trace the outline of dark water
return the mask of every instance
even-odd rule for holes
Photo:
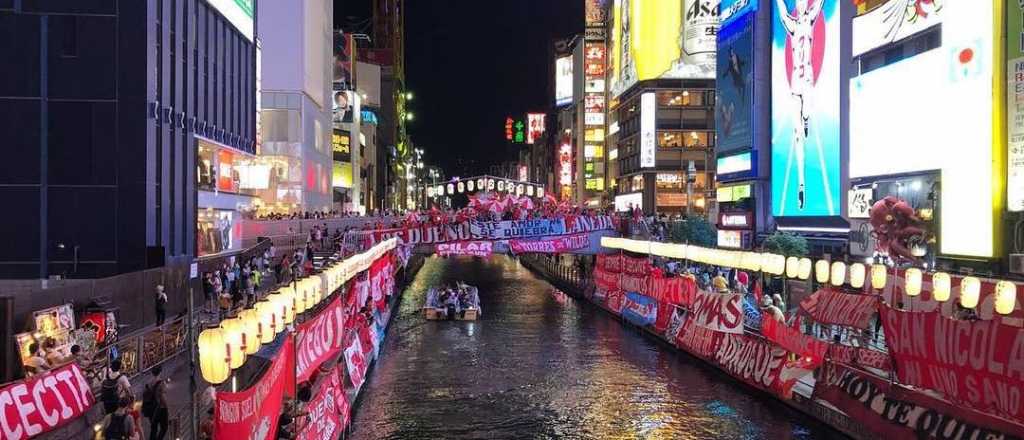
[[[364,439],[783,439],[834,438],[838,436],[784,406],[735,383],[730,379],[625,327],[600,310],[553,294],[552,287],[509,258],[494,256],[491,260],[430,258],[405,294],[382,351],[382,356],[368,380],[355,417],[351,438]],[[424,292],[429,285],[462,279],[480,288],[483,317],[477,322],[428,322],[421,317]]]

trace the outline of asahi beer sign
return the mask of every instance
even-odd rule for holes
[[[715,76],[716,53],[717,49],[716,38],[720,21],[720,0],[685,0],[683,11],[683,26],[680,43],[682,54],[679,61],[679,67],[684,71],[693,71],[688,76],[697,77],[706,76],[711,77]]]

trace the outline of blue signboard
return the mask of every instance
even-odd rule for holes
[[[758,0],[722,0],[720,3],[720,26],[724,27],[746,14],[746,13],[756,11],[758,7]]]
[[[647,326],[652,325],[656,322],[658,304],[656,300],[636,292],[626,293],[621,313],[626,320],[638,326]]]
[[[753,47],[753,14],[745,14],[730,25],[721,27],[718,34],[717,70],[719,78],[716,84],[717,94],[716,111],[717,153],[723,153],[752,148],[752,122],[754,64],[752,59]]]

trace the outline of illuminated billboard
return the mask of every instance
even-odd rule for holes
[[[755,11],[758,9],[758,0],[721,0],[720,5],[720,23],[723,27],[730,23],[734,20],[740,18],[748,12]]]
[[[772,102],[772,151],[771,160],[772,214],[777,217],[830,217],[842,215],[840,121],[840,2],[845,0],[776,0],[772,12]]]
[[[656,133],[656,97],[654,92],[649,92],[641,95],[640,136],[640,167],[645,168],[651,168],[655,167],[656,161],[656,148],[657,144]]]
[[[571,56],[556,58],[555,65],[555,99],[558,106],[570,104],[573,99],[573,65]]]
[[[994,8],[992,2],[944,2],[941,29],[941,46],[862,74],[850,80],[850,122],[853,129],[850,133],[850,178],[864,178],[925,171],[939,171],[941,178],[940,205],[945,206],[940,215],[940,254],[989,258],[994,252],[994,207],[1001,194],[996,193],[993,179],[1002,179],[1002,168],[993,169],[993,148],[1006,148],[1005,144],[994,146],[993,123],[993,96],[1002,96],[1002,81],[993,81],[993,32]],[[916,194],[900,194],[903,198],[928,196],[932,190],[926,185]]]
[[[939,24],[948,13],[942,2],[928,1],[884,0],[885,1],[863,2],[856,5],[857,11],[853,19],[852,32],[852,55],[857,56],[878,48],[906,38]]]
[[[607,19],[605,5],[608,0],[585,0],[585,21],[587,27],[603,27]]]
[[[542,113],[529,113],[527,116],[528,126],[526,136],[526,144],[534,144],[543,134],[545,130],[545,119],[546,115]]]
[[[227,20],[233,26],[247,39],[252,42],[254,33],[254,4],[255,0],[207,0],[208,4],[222,14]]]
[[[572,171],[572,145],[566,141],[560,146],[559,157],[559,184],[563,186],[571,186],[573,178]]]
[[[721,153],[752,147],[752,126],[751,119],[753,103],[753,71],[754,65],[752,61],[753,47],[753,14],[746,14],[732,24],[722,27],[718,35],[718,53],[717,62],[719,79],[716,83],[717,94],[716,107],[716,124],[717,140],[716,151]]]
[[[659,78],[693,78],[714,79],[715,73],[716,37],[719,20],[719,0],[617,0],[612,8],[611,65],[612,72],[611,91],[614,96],[618,96],[638,81]]]
[[[1007,165],[1007,208],[1012,212],[1024,212],[1024,22],[1024,3],[1011,1],[1006,2],[1007,36],[1006,56],[1007,62],[1007,112],[1006,116],[1007,126]]]

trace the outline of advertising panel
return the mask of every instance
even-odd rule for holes
[[[207,0],[207,3],[223,15],[233,27],[235,27],[249,42],[253,41],[254,31],[254,4],[255,0]]]
[[[342,32],[336,32],[333,36],[333,54],[334,58],[333,77],[333,90],[337,91],[354,89],[354,69],[353,60],[355,56],[355,46],[353,36]],[[222,0],[225,1],[235,1],[233,0]]]
[[[606,6],[607,0],[585,0],[585,21],[587,27],[603,27],[607,19]]]
[[[1018,1],[1008,0],[1006,4],[1007,40],[1006,54],[1007,62],[1007,133],[1008,145],[1007,204],[1009,211],[1018,212],[1024,211],[1024,27],[1021,22],[1024,18],[1024,4]]]
[[[719,54],[717,61],[719,79],[716,84],[718,98],[716,102],[716,122],[717,140],[716,151],[722,153],[752,147],[752,128],[751,120],[753,101],[753,64],[752,60],[753,46],[752,32],[753,26],[753,14],[748,14],[738,19],[734,25],[723,26],[718,35]]]
[[[657,144],[656,133],[656,97],[654,92],[649,92],[641,95],[640,136],[640,167],[645,168],[653,168],[656,164],[656,148]]]
[[[719,0],[619,0],[614,4],[612,16],[612,94],[616,97],[638,81],[659,78],[698,78],[711,79],[715,77],[716,36],[719,22]]]
[[[843,207],[841,202],[840,139],[840,0],[775,0],[772,17],[772,214],[777,217],[841,216]]]
[[[758,4],[759,0],[721,0],[720,7],[720,23],[722,27],[727,25],[746,14],[748,12],[756,11],[758,8]]]
[[[560,148],[559,155],[559,185],[568,186],[572,184],[572,148],[571,144],[563,143]]]
[[[728,175],[751,172],[753,168],[752,152],[747,152],[730,156],[718,157],[716,163],[716,170],[719,175]]]
[[[571,103],[573,99],[573,64],[571,55],[555,59],[555,98],[557,106],[566,105]],[[507,132],[509,137],[511,132],[511,120],[507,120]]]
[[[909,37],[929,28],[940,24],[946,14],[943,2],[927,1],[885,0],[886,1],[860,2],[857,6],[857,15],[853,18],[852,33],[852,55],[855,57],[875,49]]]
[[[616,212],[623,212],[638,208],[643,210],[643,193],[636,193],[624,194],[615,196],[614,203]]]
[[[993,175],[993,28],[993,2],[945,2],[942,11],[944,19],[939,27],[941,46],[862,74],[850,80],[850,120],[852,125],[869,128],[850,131],[849,171],[851,178],[883,176],[924,171],[939,171],[942,177],[939,206],[955,206],[955,209],[944,209],[939,219],[939,250],[941,254],[990,258],[994,252],[993,201],[996,196],[990,179],[1003,179],[1002,175]],[[907,127],[928,127],[921,130],[907,130]],[[878,199],[890,194],[875,194]]]
[[[534,144],[543,134],[545,130],[545,121],[546,115],[542,113],[530,113],[527,115],[528,125],[526,140],[526,144]]]

